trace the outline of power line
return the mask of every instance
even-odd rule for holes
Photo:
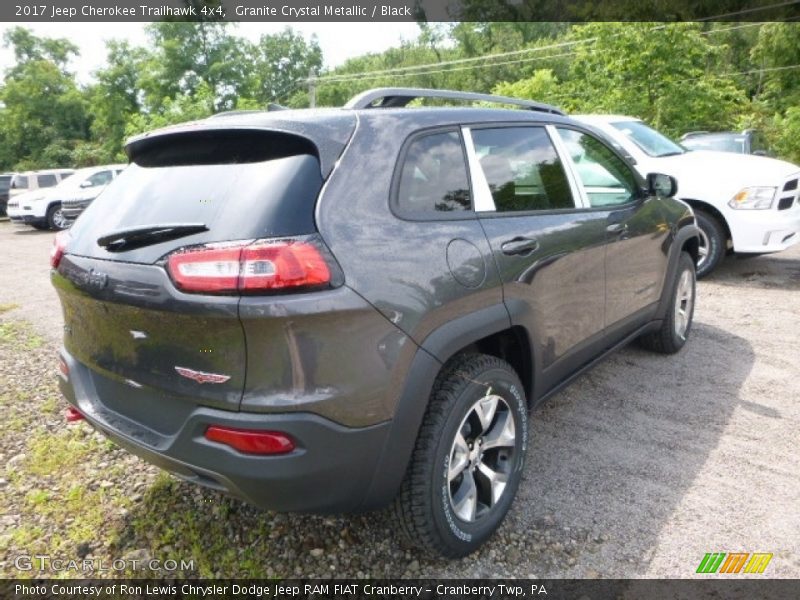
[[[482,56],[442,61],[417,65],[356,73],[350,73],[337,76],[322,76],[316,79],[320,82],[334,82],[353,79],[360,79],[366,76],[379,75],[387,75],[432,67],[440,67],[449,65],[469,63],[522,54],[542,51],[556,48],[574,46],[574,45],[596,41],[597,38],[591,38],[584,40],[574,40],[550,45],[505,52]]]
[[[574,52],[563,53],[539,57],[531,57],[520,59],[492,63],[488,65],[470,65],[445,69],[439,69],[420,72],[406,73],[397,74],[392,76],[397,78],[412,77],[429,75],[441,73],[450,73],[478,68],[493,67],[552,59],[575,55]],[[371,76],[360,76],[356,79],[363,80],[368,80],[377,79],[385,77],[384,75],[375,75]],[[335,83],[339,81],[323,81],[319,83]]]
[[[598,41],[597,37],[580,40],[572,40],[555,44],[499,53],[477,57],[472,57],[401,67],[338,75],[321,76],[316,79],[318,84],[339,82],[367,78],[374,78],[373,75],[393,75],[406,72],[426,69],[434,67],[439,68],[444,66],[484,61],[558,48],[569,47],[581,44],[588,44]],[[784,2],[761,7],[756,7],[740,11],[704,18],[699,21],[713,21],[717,19],[772,9],[800,3],[800,0],[789,0]],[[760,23],[734,26],[724,29],[701,32],[701,36],[759,25]],[[655,31],[666,28],[667,24],[662,24],[653,27],[647,31]],[[475,66],[484,68],[498,64],[493,62],[489,64]],[[618,33],[611,37],[617,37],[623,34]],[[418,73],[422,75],[430,73]]]

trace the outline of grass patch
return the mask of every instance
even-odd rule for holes
[[[88,436],[77,427],[71,427],[54,434],[44,431],[37,433],[30,441],[28,445],[28,456],[25,467],[26,472],[35,476],[46,476],[71,471],[76,465],[80,465],[93,454],[101,450],[101,446],[93,436]]]
[[[7,345],[21,346],[24,348],[32,350],[42,347],[45,343],[43,338],[34,333],[30,324],[10,321],[0,323],[0,344]]]
[[[41,411],[48,414],[55,414],[63,405],[63,401],[58,399],[54,397],[49,397],[41,404]]]
[[[4,304],[0,304],[0,314],[19,308],[19,304],[10,303],[6,303]]]
[[[31,551],[46,551],[50,554],[73,549],[78,543],[94,541],[109,524],[109,516],[118,512],[119,508],[130,506],[130,501],[118,489],[99,486],[97,481],[86,477],[85,466],[104,455],[103,445],[97,438],[75,427],[56,434],[40,431],[29,441],[26,460],[16,472],[12,485],[17,485],[22,478],[28,481],[33,477],[41,487],[27,492],[24,499],[23,522],[43,519],[60,524],[46,544],[36,537],[36,527],[29,527],[12,538],[12,542]],[[104,539],[114,542],[117,536],[106,533]]]

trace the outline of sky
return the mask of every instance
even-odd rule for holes
[[[348,59],[369,52],[379,52],[398,44],[403,40],[416,39],[419,30],[415,23],[294,23],[250,22],[235,25],[234,32],[255,42],[264,33],[277,33],[288,25],[309,39],[312,33],[317,34],[326,68],[338,66]],[[6,30],[17,25],[29,28],[39,37],[66,37],[79,46],[81,55],[69,65],[80,83],[89,83],[92,79],[92,72],[103,65],[106,57],[105,39],[126,39],[136,45],[145,45],[147,40],[144,30],[145,23],[0,23],[0,40]],[[13,53],[8,49],[0,47],[0,76],[13,62]]]

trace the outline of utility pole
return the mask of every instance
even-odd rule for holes
[[[309,104],[310,108],[315,108],[316,104],[316,88],[317,78],[315,70],[312,66],[309,71],[308,83],[309,97]]]

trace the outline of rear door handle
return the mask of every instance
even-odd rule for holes
[[[516,237],[501,244],[502,252],[507,255],[528,255],[532,253],[538,248],[539,244],[537,240],[529,238],[520,237]]]
[[[624,223],[614,223],[607,226],[606,231],[613,234],[622,234],[627,233],[628,229],[628,225]]]

